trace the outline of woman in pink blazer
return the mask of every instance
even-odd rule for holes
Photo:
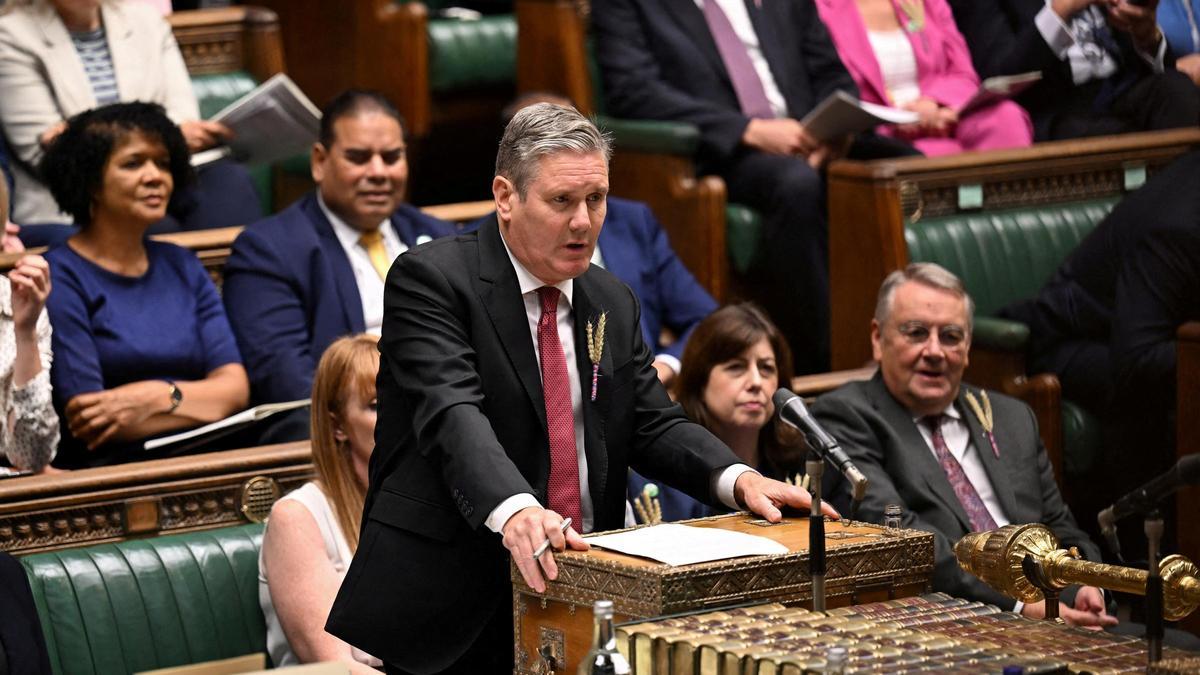
[[[1006,100],[980,108],[960,117],[958,111],[978,90],[981,82],[972,65],[970,54],[945,0],[815,0],[818,10],[832,37],[841,58],[858,85],[862,100],[917,111],[921,116],[917,124],[880,128],[879,132],[908,140],[925,155],[936,156],[971,150],[1023,147],[1032,143],[1032,127],[1028,114],[1017,104]]]

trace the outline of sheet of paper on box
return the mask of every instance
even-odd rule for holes
[[[591,545],[631,555],[649,558],[674,566],[684,565],[747,556],[783,554],[790,552],[785,546],[768,538],[733,531],[669,523],[634,529],[618,533],[590,536],[585,539]]]

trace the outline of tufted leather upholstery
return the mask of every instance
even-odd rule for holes
[[[431,90],[438,93],[514,83],[516,76],[516,55],[517,25],[513,14],[484,16],[476,20],[431,18],[428,23],[429,51],[429,78]]]
[[[989,317],[1009,303],[1033,296],[1041,288],[1071,251],[1111,211],[1116,198],[974,214],[961,214],[921,220],[905,227],[905,234],[910,260],[936,262],[961,277],[976,303],[976,314]]]
[[[265,624],[258,602],[257,573],[263,526],[255,524],[32,555],[23,558],[50,652],[51,664],[56,673],[126,673],[212,660],[265,651]]]

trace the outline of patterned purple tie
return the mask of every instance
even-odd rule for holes
[[[933,415],[922,418],[921,422],[930,428],[934,452],[946,475],[960,503],[967,514],[973,531],[978,532],[996,530],[997,525],[958,461],[953,457],[948,448],[941,429],[944,415]]]
[[[763,84],[753,65],[745,45],[737,35],[727,16],[720,7],[717,0],[704,0],[703,7],[704,16],[733,86],[742,111],[747,117],[769,119],[775,117],[766,94]]]
[[[581,503],[578,462],[570,384],[565,357],[557,328],[557,306],[561,291],[553,287],[542,287],[537,290],[541,306],[541,313],[537,331],[550,454],[550,469],[547,494],[549,508],[565,518],[571,517],[578,531],[582,531]]]

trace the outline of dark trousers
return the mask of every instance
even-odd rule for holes
[[[1168,70],[1164,73],[1145,76],[1112,96],[1106,92],[1110,85],[1103,82],[1091,82],[1080,86],[1056,99],[1054,107],[1035,113],[1035,141],[1056,140],[1132,132],[1200,126],[1200,89],[1186,76],[1176,70]]]
[[[473,645],[452,666],[436,673],[417,673],[405,670],[389,663],[385,663],[385,672],[389,675],[473,675],[508,674],[514,671],[514,649],[513,626],[509,607],[501,605],[493,615]]]
[[[725,179],[729,201],[745,204],[761,212],[765,229],[761,255],[747,281],[756,290],[754,299],[760,302],[789,342],[797,374],[824,372],[830,368],[828,230],[825,174],[811,168],[803,158],[769,154],[744,148],[728,162],[706,168]],[[865,160],[921,154],[904,142],[865,133],[856,139],[848,155],[851,159]]]

